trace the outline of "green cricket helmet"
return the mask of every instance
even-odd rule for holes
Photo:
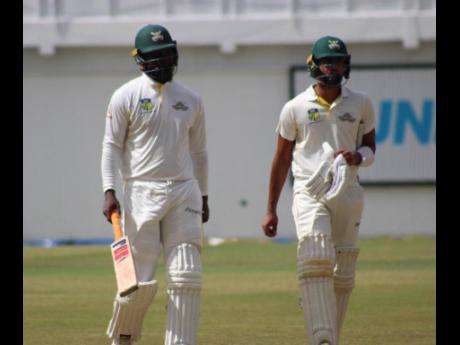
[[[307,59],[307,65],[311,77],[322,82],[327,85],[332,86],[337,86],[341,85],[343,76],[344,77],[349,80],[350,68],[350,64],[351,56],[348,52],[345,43],[339,38],[331,36],[324,36],[317,40],[314,45],[310,54]],[[326,58],[337,58],[345,60],[346,68],[342,76],[335,76],[324,74],[320,69],[319,60]]]
[[[166,28],[160,25],[154,25],[150,24],[140,29],[135,38],[135,47],[132,51],[132,55],[140,70],[152,79],[163,84],[171,80],[177,68],[178,62],[178,58],[177,45]]]

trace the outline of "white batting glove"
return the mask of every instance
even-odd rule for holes
[[[321,200],[323,202],[329,202],[343,194],[347,187],[349,181],[350,175],[350,167],[347,163],[346,160],[342,154],[339,154],[335,159],[332,165],[330,172],[332,176],[332,182],[330,188]]]
[[[320,200],[329,189],[330,189],[333,177],[331,173],[332,166],[334,159],[334,152],[331,146],[325,141],[322,146],[323,146],[323,153],[321,156],[321,163],[314,173],[310,176],[305,185],[308,194],[315,198],[315,199]]]

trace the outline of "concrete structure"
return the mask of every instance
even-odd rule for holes
[[[154,22],[166,25],[179,44],[179,70],[177,79],[201,94],[206,107],[210,166],[210,195],[211,221],[204,227],[207,235],[223,237],[262,237],[260,222],[265,210],[270,166],[276,143],[275,128],[281,107],[289,97],[289,70],[291,66],[303,64],[313,41],[321,35],[335,34],[347,41],[352,55],[352,63],[361,65],[435,63],[435,1],[255,1],[178,1],[98,1],[26,0],[24,4],[24,78],[23,161],[24,239],[111,237],[111,229],[101,215],[102,195],[100,173],[100,155],[106,108],[112,92],[124,82],[139,75],[129,55],[134,35],[141,26]],[[435,174],[429,184],[415,185],[366,186],[367,202],[361,229],[362,235],[419,233],[436,234]],[[291,214],[291,188],[286,185],[279,204],[280,236],[296,236]]]

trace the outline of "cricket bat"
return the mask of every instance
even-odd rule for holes
[[[113,228],[115,241],[111,245],[111,249],[118,291],[119,295],[122,297],[127,295],[134,291],[138,288],[138,282],[130,245],[128,237],[123,235],[120,222],[120,216],[118,212],[113,212],[111,215],[111,219]]]

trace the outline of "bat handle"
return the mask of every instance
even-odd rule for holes
[[[120,216],[118,212],[113,212],[111,215],[112,226],[113,228],[115,240],[116,240],[120,239],[123,235],[120,220]]]

